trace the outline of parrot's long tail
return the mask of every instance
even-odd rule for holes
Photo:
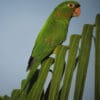
[[[22,92],[24,89],[27,94],[30,92],[30,91],[32,87],[36,81],[38,77],[39,71],[40,70],[36,68],[38,67],[40,63],[37,59],[37,62],[34,58],[34,57],[31,56],[28,63],[27,72],[29,69],[29,72],[26,80],[24,85],[22,89]]]
[[[28,85],[26,90],[27,94],[29,93],[32,88],[32,87],[36,81],[38,77],[39,73],[40,70],[38,69],[37,68],[31,79]]]
[[[34,57],[30,56],[28,63],[27,70],[26,68],[27,71],[31,68],[34,63]]]

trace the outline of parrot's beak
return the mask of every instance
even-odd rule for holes
[[[81,10],[79,6],[78,8],[76,8],[72,15],[74,17],[79,16],[81,12]]]

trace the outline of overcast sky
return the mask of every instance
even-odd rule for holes
[[[33,47],[36,37],[42,26],[45,22],[47,18],[50,14],[51,12],[57,5],[58,4],[64,1],[65,0],[0,0],[0,95],[6,95],[4,94],[10,95],[11,91],[16,88],[20,88],[20,81],[26,77],[26,69],[27,63]],[[72,19],[70,24],[69,31],[68,35],[67,40],[69,40],[69,35],[70,37],[71,33],[81,33],[83,25],[87,23],[93,24],[95,21],[95,17],[97,13],[100,13],[100,0],[77,0],[81,5],[81,13],[80,17]],[[90,59],[87,78],[86,81],[84,96],[84,100],[94,100],[94,81],[94,44],[92,44],[92,47]],[[70,95],[70,100],[72,100],[72,98]]]

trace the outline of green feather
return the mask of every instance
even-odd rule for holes
[[[32,51],[32,53],[31,57],[32,57],[34,61],[30,60],[32,61],[29,61],[29,63],[32,63],[28,65],[28,68],[33,67],[34,67],[34,66],[36,62],[41,63],[41,61],[51,53],[52,53],[52,52],[56,47],[56,46],[60,44],[64,41],[66,40],[67,33],[70,19],[71,19],[72,15],[72,14],[74,11],[77,5],[80,5],[77,2],[73,1],[68,1],[64,2],[57,6],[48,18],[42,29],[40,31],[36,40],[34,47]],[[72,3],[76,6],[73,8],[71,8],[67,6],[70,2],[72,5]]]
[[[31,68],[30,72],[27,78],[28,78],[24,87],[25,89],[25,87],[31,79],[35,71],[38,66],[43,60],[44,59],[50,55],[59,44],[63,43],[66,39],[68,28],[70,20],[72,17],[72,15],[76,8],[79,7],[79,3],[74,1],[66,1],[60,4],[53,10],[51,14],[48,18],[42,29],[40,31],[35,42],[34,48],[33,48],[31,56],[28,64],[28,68],[26,69],[30,69]],[[74,4],[72,5],[69,4]]]

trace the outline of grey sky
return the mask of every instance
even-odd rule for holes
[[[58,4],[65,0],[0,0],[0,95],[4,95],[5,94],[10,95],[11,91],[15,88],[20,88],[20,83],[22,79],[26,77],[26,68],[29,56],[30,56],[34,43],[36,37],[43,24],[44,24],[47,18],[55,7]],[[71,33],[81,33],[83,25],[87,23],[89,23],[91,24],[95,22],[95,17],[97,13],[100,13],[100,0],[77,0],[81,5],[81,16],[77,18],[73,18],[71,21],[69,29],[69,34],[67,38],[68,41],[69,39],[69,37]],[[92,45],[92,49],[91,53],[89,66],[88,71],[88,77],[86,81],[86,87],[84,95],[84,100],[93,100],[94,86],[93,79],[94,81],[94,45]],[[67,43],[66,41],[65,44]]]

